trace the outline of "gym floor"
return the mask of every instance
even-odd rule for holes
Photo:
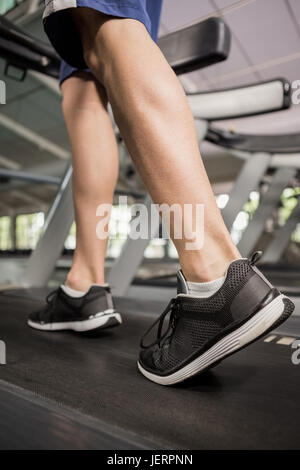
[[[299,366],[293,365],[291,343],[300,336],[300,318],[295,315],[279,330],[229,358],[215,368],[181,386],[161,387],[146,380],[137,372],[136,361],[141,335],[165,305],[160,302],[116,298],[116,308],[123,313],[124,324],[121,328],[81,335],[66,332],[41,334],[26,325],[26,318],[29,312],[39,307],[46,293],[45,289],[3,291],[0,295],[0,333],[7,346],[7,365],[0,368],[0,396],[1,400],[0,419],[7,432],[0,432],[0,448],[14,448],[131,449],[279,449],[296,448],[299,444],[299,420],[300,406],[298,395],[300,384]]]

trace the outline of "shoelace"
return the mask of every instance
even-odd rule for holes
[[[145,333],[141,340],[140,345],[142,349],[147,349],[157,344],[160,346],[168,337],[169,339],[168,333],[174,330],[176,326],[178,317],[178,302],[177,298],[172,298],[166,308],[158,318]],[[152,344],[145,345],[144,341],[145,339],[158,323],[157,338]],[[169,323],[167,330],[162,334],[162,330],[164,321],[169,312],[171,312]]]
[[[57,289],[52,291],[46,296],[46,301],[48,305],[54,304],[55,301],[57,297]]]
[[[263,252],[261,251],[255,251],[250,257],[249,259],[250,265],[254,266],[255,265],[256,265],[258,261],[259,261],[262,256]]]

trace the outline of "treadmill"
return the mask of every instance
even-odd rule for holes
[[[0,449],[71,449],[138,450],[183,449],[299,449],[299,434],[300,403],[297,396],[300,383],[299,367],[292,353],[300,334],[300,319],[294,316],[281,329],[232,356],[218,366],[186,383],[170,387],[163,387],[146,380],[138,373],[136,364],[140,337],[165,305],[162,301],[131,298],[127,296],[116,296],[116,308],[124,314],[124,325],[116,332],[112,330],[79,335],[68,332],[39,332],[26,326],[27,315],[42,304],[49,289],[45,286],[36,287],[32,284],[26,288],[1,291],[0,296],[0,338],[6,345],[5,364],[0,365]],[[189,71],[225,59],[229,53],[230,33],[223,21],[218,17],[182,30],[162,40],[161,46],[177,73]],[[27,63],[21,56],[18,65],[6,49],[6,58],[26,71]],[[26,44],[28,54],[41,54]],[[0,39],[4,36],[6,30],[0,22]],[[43,64],[39,61],[39,72],[44,73]],[[21,37],[16,34],[16,45]],[[41,55],[47,57],[45,49]]]

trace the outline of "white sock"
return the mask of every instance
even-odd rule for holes
[[[71,288],[65,284],[60,286],[62,289],[68,296],[72,297],[77,298],[81,297],[87,293],[89,289],[85,291],[76,290],[72,288]],[[109,285],[106,283],[104,284],[93,284],[89,287],[96,286],[106,287]]]
[[[195,297],[205,298],[211,296],[218,291],[223,284],[225,280],[225,276],[222,277],[217,279],[209,282],[200,283],[192,282],[187,281],[188,291],[189,289],[189,295],[191,295]]]
[[[81,291],[73,289],[66,285],[61,285],[62,290],[69,296],[72,297],[76,298],[81,297],[84,295],[85,295],[86,292]]]

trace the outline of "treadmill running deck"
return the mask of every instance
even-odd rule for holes
[[[299,448],[300,438],[299,420],[300,416],[300,366],[293,365],[291,359],[292,351],[291,346],[278,344],[279,334],[270,343],[261,340],[229,358],[217,367],[184,385],[169,387],[163,387],[147,381],[137,370],[136,363],[140,337],[164,306],[156,302],[130,301],[126,299],[116,299],[117,308],[123,315],[124,322],[123,326],[92,335],[80,335],[68,332],[40,332],[29,328],[26,324],[26,318],[30,311],[39,307],[45,291],[33,290],[4,291],[0,295],[0,338],[7,343],[7,364],[0,367],[0,379],[35,394],[38,400],[48,399],[59,409],[69,409],[91,416],[104,426],[114,426],[136,437],[136,441],[152,442],[152,448],[189,449],[253,449]],[[291,321],[299,323],[300,317],[292,317]],[[0,424],[0,448],[3,429]]]

